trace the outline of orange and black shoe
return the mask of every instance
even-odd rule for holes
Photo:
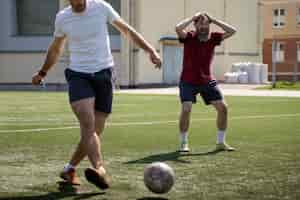
[[[81,182],[79,178],[76,174],[76,170],[73,168],[68,169],[67,171],[63,170],[60,174],[60,178],[61,178],[67,182],[73,185],[81,185]]]
[[[92,168],[87,168],[85,171],[85,176],[88,181],[96,186],[101,189],[104,190],[109,188],[111,183],[111,178],[105,173],[100,173],[99,171]]]

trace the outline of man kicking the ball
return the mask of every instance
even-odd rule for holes
[[[225,143],[225,132],[227,128],[227,115],[228,109],[221,92],[217,85],[217,81],[213,78],[211,70],[214,56],[214,50],[216,46],[220,45],[222,41],[232,36],[236,32],[235,28],[204,13],[197,13],[191,18],[185,19],[176,26],[176,31],[178,35],[180,42],[184,44],[183,68],[179,87],[180,91],[180,97],[182,105],[179,122],[180,136],[180,151],[185,152],[189,152],[188,139],[188,131],[190,123],[190,116],[192,109],[192,104],[196,102],[196,96],[200,93],[206,105],[213,105],[217,112],[217,126],[218,130],[217,137],[217,145],[216,150],[219,151],[223,150],[230,151],[236,150]],[[223,33],[215,32],[210,33],[210,24],[214,24],[222,28],[224,31]],[[185,29],[192,23],[193,23],[195,30],[190,32]]]
[[[121,18],[117,12],[106,2],[102,0],[69,0],[71,5],[58,13],[56,17],[54,39],[48,50],[46,60],[40,71],[33,76],[32,83],[36,85],[41,83],[43,79],[56,62],[61,54],[66,40],[68,40],[68,44],[70,55],[70,64],[65,71],[65,75],[69,86],[69,98],[72,109],[78,119],[80,126],[81,138],[77,148],[70,161],[64,168],[60,177],[72,184],[79,185],[80,181],[76,174],[75,167],[87,156],[91,163],[92,167],[85,170],[85,175],[88,181],[103,189],[107,189],[110,185],[110,179],[107,175],[104,165],[101,152],[101,135],[104,129],[106,120],[112,109],[112,101],[113,95],[111,77],[111,68],[115,65],[111,53],[107,24],[109,22],[123,34],[128,39],[130,39],[149,54],[150,59],[157,67],[161,67],[161,60],[155,49],[144,38],[125,22]]]

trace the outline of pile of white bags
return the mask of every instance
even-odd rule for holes
[[[253,84],[266,84],[268,81],[268,65],[259,63],[252,63],[246,62],[248,63],[234,63],[232,66],[231,72],[229,72],[225,73],[224,78],[225,76],[225,82],[228,83]]]

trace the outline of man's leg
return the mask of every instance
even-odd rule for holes
[[[93,121],[96,134],[98,138],[101,142],[101,135],[105,127],[105,123],[108,116],[112,109],[112,103],[113,95],[111,79],[111,69],[105,69],[101,71],[96,73],[95,73],[92,79],[91,83],[95,93],[95,100],[94,111],[93,109],[95,119]],[[111,179],[107,174],[103,166],[103,162],[102,165],[98,170],[98,168],[94,169],[93,168],[89,168],[85,170],[85,176],[88,181],[101,189],[105,189],[109,188],[110,183]]]
[[[95,112],[95,126],[97,134],[100,138],[101,140],[101,137],[104,131],[106,121],[109,115],[110,114],[102,112],[96,111]]]
[[[218,130],[224,131],[225,132],[227,128],[228,109],[228,107],[224,101],[222,100],[218,101],[214,101],[210,103],[215,107],[215,108],[217,112],[217,126]]]
[[[190,117],[192,109],[192,102],[183,102],[182,105],[179,121],[180,139],[180,151],[184,152],[188,152],[189,151],[188,142],[188,133],[190,122]]]
[[[92,165],[92,168],[87,168],[85,171],[85,175],[88,181],[94,184],[101,189],[105,189],[109,188],[110,182],[111,182],[110,177],[106,176],[106,172],[103,166],[103,161],[101,152],[100,139],[96,132],[95,119],[95,98],[90,98],[86,99],[80,100],[71,104],[72,108],[78,119],[80,124],[81,134],[81,139],[77,149],[72,157],[78,164],[84,157],[86,153]]]
[[[234,151],[235,149],[226,144],[225,137],[227,127],[228,119],[228,107],[224,101],[223,100],[220,100],[216,101],[212,101],[211,103],[215,108],[217,112],[217,122],[216,120],[218,130],[217,137],[217,150],[223,150]]]
[[[103,132],[105,125],[106,120],[109,115],[109,114],[101,112],[95,111],[95,129],[98,136],[101,142],[101,136]],[[83,144],[80,142],[69,163],[70,163],[71,166],[76,167],[85,157],[87,155],[85,151],[84,152]]]
[[[97,133],[96,135],[95,125],[94,102],[94,98],[87,98],[85,99],[76,101],[71,104],[72,110],[79,120],[81,133],[81,139],[69,163],[65,167],[63,171],[59,176],[64,179],[73,184],[80,184],[79,178],[76,176],[75,169],[78,164],[84,159],[87,154],[94,168],[98,169],[102,164],[102,158],[100,148],[100,143]]]
[[[181,133],[187,133],[189,128],[190,122],[190,116],[192,109],[192,102],[183,102],[182,105],[181,109],[180,118],[179,128]]]
[[[192,104],[197,102],[196,101],[196,96],[199,91],[198,90],[199,88],[195,85],[183,82],[180,82],[179,86],[180,92],[180,100],[182,104],[181,109],[181,111],[179,119],[180,143],[180,147],[179,151],[184,152],[189,152],[188,141],[188,133],[192,108]]]
[[[99,169],[102,165],[102,157],[100,149],[100,141],[98,136],[96,132],[95,123],[94,103],[96,99],[92,98],[88,98],[86,99],[80,100],[72,103],[71,106],[73,111],[79,120],[81,133],[81,139],[79,144],[75,152],[72,157],[70,164],[74,166],[78,165],[81,160],[87,155],[92,165],[95,169]]]

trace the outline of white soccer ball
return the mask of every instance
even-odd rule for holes
[[[151,191],[155,193],[161,194],[169,192],[173,185],[174,185],[175,179],[175,174],[173,170],[170,166],[165,163],[161,162],[156,162],[148,165],[146,167],[144,171],[144,182],[147,188]]]

